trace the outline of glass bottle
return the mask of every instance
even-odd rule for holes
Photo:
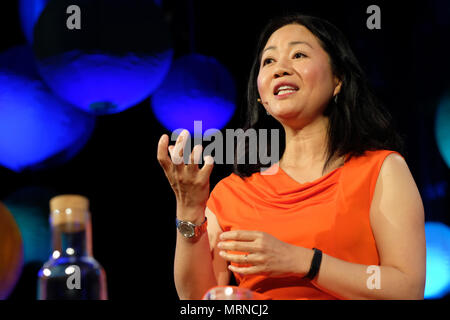
[[[89,199],[79,195],[60,195],[50,199],[50,221],[52,232],[52,243],[53,249],[50,258],[38,272],[38,300],[107,300],[106,275],[104,269],[93,257],[92,246],[92,240],[91,219],[89,209]]]
[[[202,300],[257,300],[255,297],[253,292],[249,289],[236,286],[215,286],[207,291],[204,295]]]

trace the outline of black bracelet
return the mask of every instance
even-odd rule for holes
[[[318,249],[314,248],[313,247],[314,253],[311,264],[310,269],[307,275],[303,277],[311,280],[315,278],[319,271],[322,259],[322,251]]]

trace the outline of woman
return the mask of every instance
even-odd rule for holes
[[[186,132],[179,137],[175,145],[169,146],[167,134],[161,137],[158,147],[158,159],[176,195],[178,227],[174,271],[176,288],[181,299],[199,299],[212,286],[228,284],[232,271],[240,287],[251,289],[269,299],[423,299],[425,280],[425,245],[423,204],[414,180],[402,155],[402,140],[392,128],[390,115],[376,100],[359,65],[343,35],[333,25],[319,18],[295,14],[272,20],[261,34],[248,85],[248,107],[245,128],[281,128],[285,136],[281,160],[271,167],[271,174],[261,174],[261,165],[234,165],[234,173],[219,182],[209,195],[209,178],[213,165],[210,157],[205,157],[205,164],[200,170],[196,162],[201,146],[194,146],[190,164],[176,164],[182,155]]]

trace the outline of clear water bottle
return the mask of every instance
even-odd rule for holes
[[[38,300],[107,300],[106,274],[102,266],[94,259],[92,251],[92,240],[91,219],[89,209],[89,199],[79,195],[61,195],[50,199],[50,222],[52,230],[52,245],[53,249],[50,258],[38,272]]]

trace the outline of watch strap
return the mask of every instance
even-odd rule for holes
[[[180,224],[187,224],[193,227],[194,229],[194,236],[189,238],[197,238],[201,236],[207,229],[207,218],[205,215],[205,218],[203,222],[199,225],[197,225],[189,221],[178,220],[180,219],[176,218],[176,226],[179,231],[179,229]],[[181,233],[183,236],[185,235]]]

